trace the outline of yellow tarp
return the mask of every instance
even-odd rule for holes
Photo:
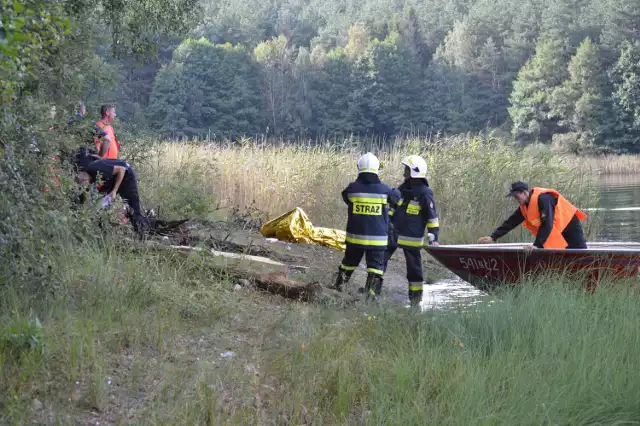
[[[261,227],[261,234],[267,238],[276,238],[281,241],[322,245],[344,251],[346,247],[345,242],[346,232],[334,229],[318,227],[314,227],[305,212],[300,208],[296,208],[268,222]]]

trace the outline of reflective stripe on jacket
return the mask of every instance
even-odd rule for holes
[[[439,223],[433,191],[426,183],[421,180],[414,180],[414,185],[411,187],[408,180],[398,188],[401,194],[401,198],[394,207],[393,223],[398,236],[397,246],[408,248],[420,248],[424,246],[424,241],[425,231],[432,232],[436,238],[436,242],[439,229]]]
[[[392,193],[391,188],[380,181],[374,173],[361,173],[356,181],[352,182],[342,193],[343,199],[348,207],[348,218],[346,232],[346,242],[369,248],[387,248],[389,220],[388,213],[389,207],[388,203]]]

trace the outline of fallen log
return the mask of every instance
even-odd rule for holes
[[[265,257],[234,253],[221,252],[211,249],[204,249],[200,247],[169,245],[148,241],[144,247],[179,253],[186,255],[207,255],[211,266],[216,269],[220,269],[231,275],[241,279],[246,288],[246,278],[251,279],[257,288],[286,298],[310,302],[326,302],[347,304],[354,303],[357,299],[351,295],[327,288],[316,282],[312,283],[306,283],[290,279],[288,273],[304,273],[307,267],[288,265]]]
[[[275,273],[288,274],[289,270],[289,266],[285,264],[265,257],[252,255],[217,251],[213,249],[206,250],[211,256],[211,266],[225,270],[233,275],[252,276],[267,273]],[[182,251],[201,251],[204,249],[187,246],[177,246],[171,245],[170,248]]]
[[[304,283],[289,279],[285,274],[275,273],[260,275],[254,279],[257,288],[277,294],[287,298],[300,300],[307,302],[330,302],[347,304],[355,302],[357,299],[349,294],[340,292],[324,287],[317,282],[311,283]]]
[[[186,223],[190,219],[185,219],[170,221],[166,221],[158,219],[152,219],[150,224],[151,226],[150,233],[152,234],[164,236],[165,235],[171,235],[175,232],[179,232],[181,226]]]
[[[199,247],[168,245],[152,241],[148,241],[140,247],[149,248],[177,253],[181,253],[187,256],[206,253],[209,265],[215,269],[223,270],[234,276],[243,277],[254,277],[260,274],[271,273],[282,273],[286,275],[289,271],[290,267],[285,264],[265,257],[234,253],[222,252],[211,249],[207,249]],[[294,267],[299,271],[301,267]]]
[[[308,283],[302,283],[291,280],[283,273],[259,274],[254,280],[257,288],[268,291],[272,293],[278,294],[286,298],[297,299],[304,301],[311,301],[315,299],[319,289],[320,285],[316,283],[306,284]]]
[[[233,231],[228,231],[205,229],[206,230],[193,229],[186,232],[184,238],[177,244],[184,245],[194,245],[203,243],[218,251],[244,253],[272,258],[289,263],[301,262],[306,260],[305,256],[293,253],[289,249],[287,244],[281,242],[275,243],[268,243],[266,239],[260,235],[254,235],[239,230]]]

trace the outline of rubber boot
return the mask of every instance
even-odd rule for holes
[[[346,271],[342,269],[339,269],[337,278],[332,288],[338,291],[342,292],[343,290],[343,285],[347,283],[352,275],[353,271]]]
[[[382,286],[384,280],[382,276],[378,276],[379,278],[379,283],[377,287],[378,289],[376,294],[379,295],[381,290]],[[367,293],[369,291],[366,286],[364,286],[358,288],[358,293],[363,294]]]
[[[409,295],[410,305],[412,309],[419,309],[420,304],[422,300],[422,295],[423,291],[421,290],[409,290]]]
[[[374,301],[378,300],[381,293],[381,291],[383,280],[381,276],[375,273],[369,272],[367,276],[367,279],[365,287],[366,297],[366,301],[372,300]]]

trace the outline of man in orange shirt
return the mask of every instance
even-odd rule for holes
[[[118,159],[119,155],[120,145],[115,135],[112,123],[116,117],[115,105],[103,105],[101,108],[101,119],[96,124],[96,132],[97,136],[94,139],[98,153],[101,159]]]

